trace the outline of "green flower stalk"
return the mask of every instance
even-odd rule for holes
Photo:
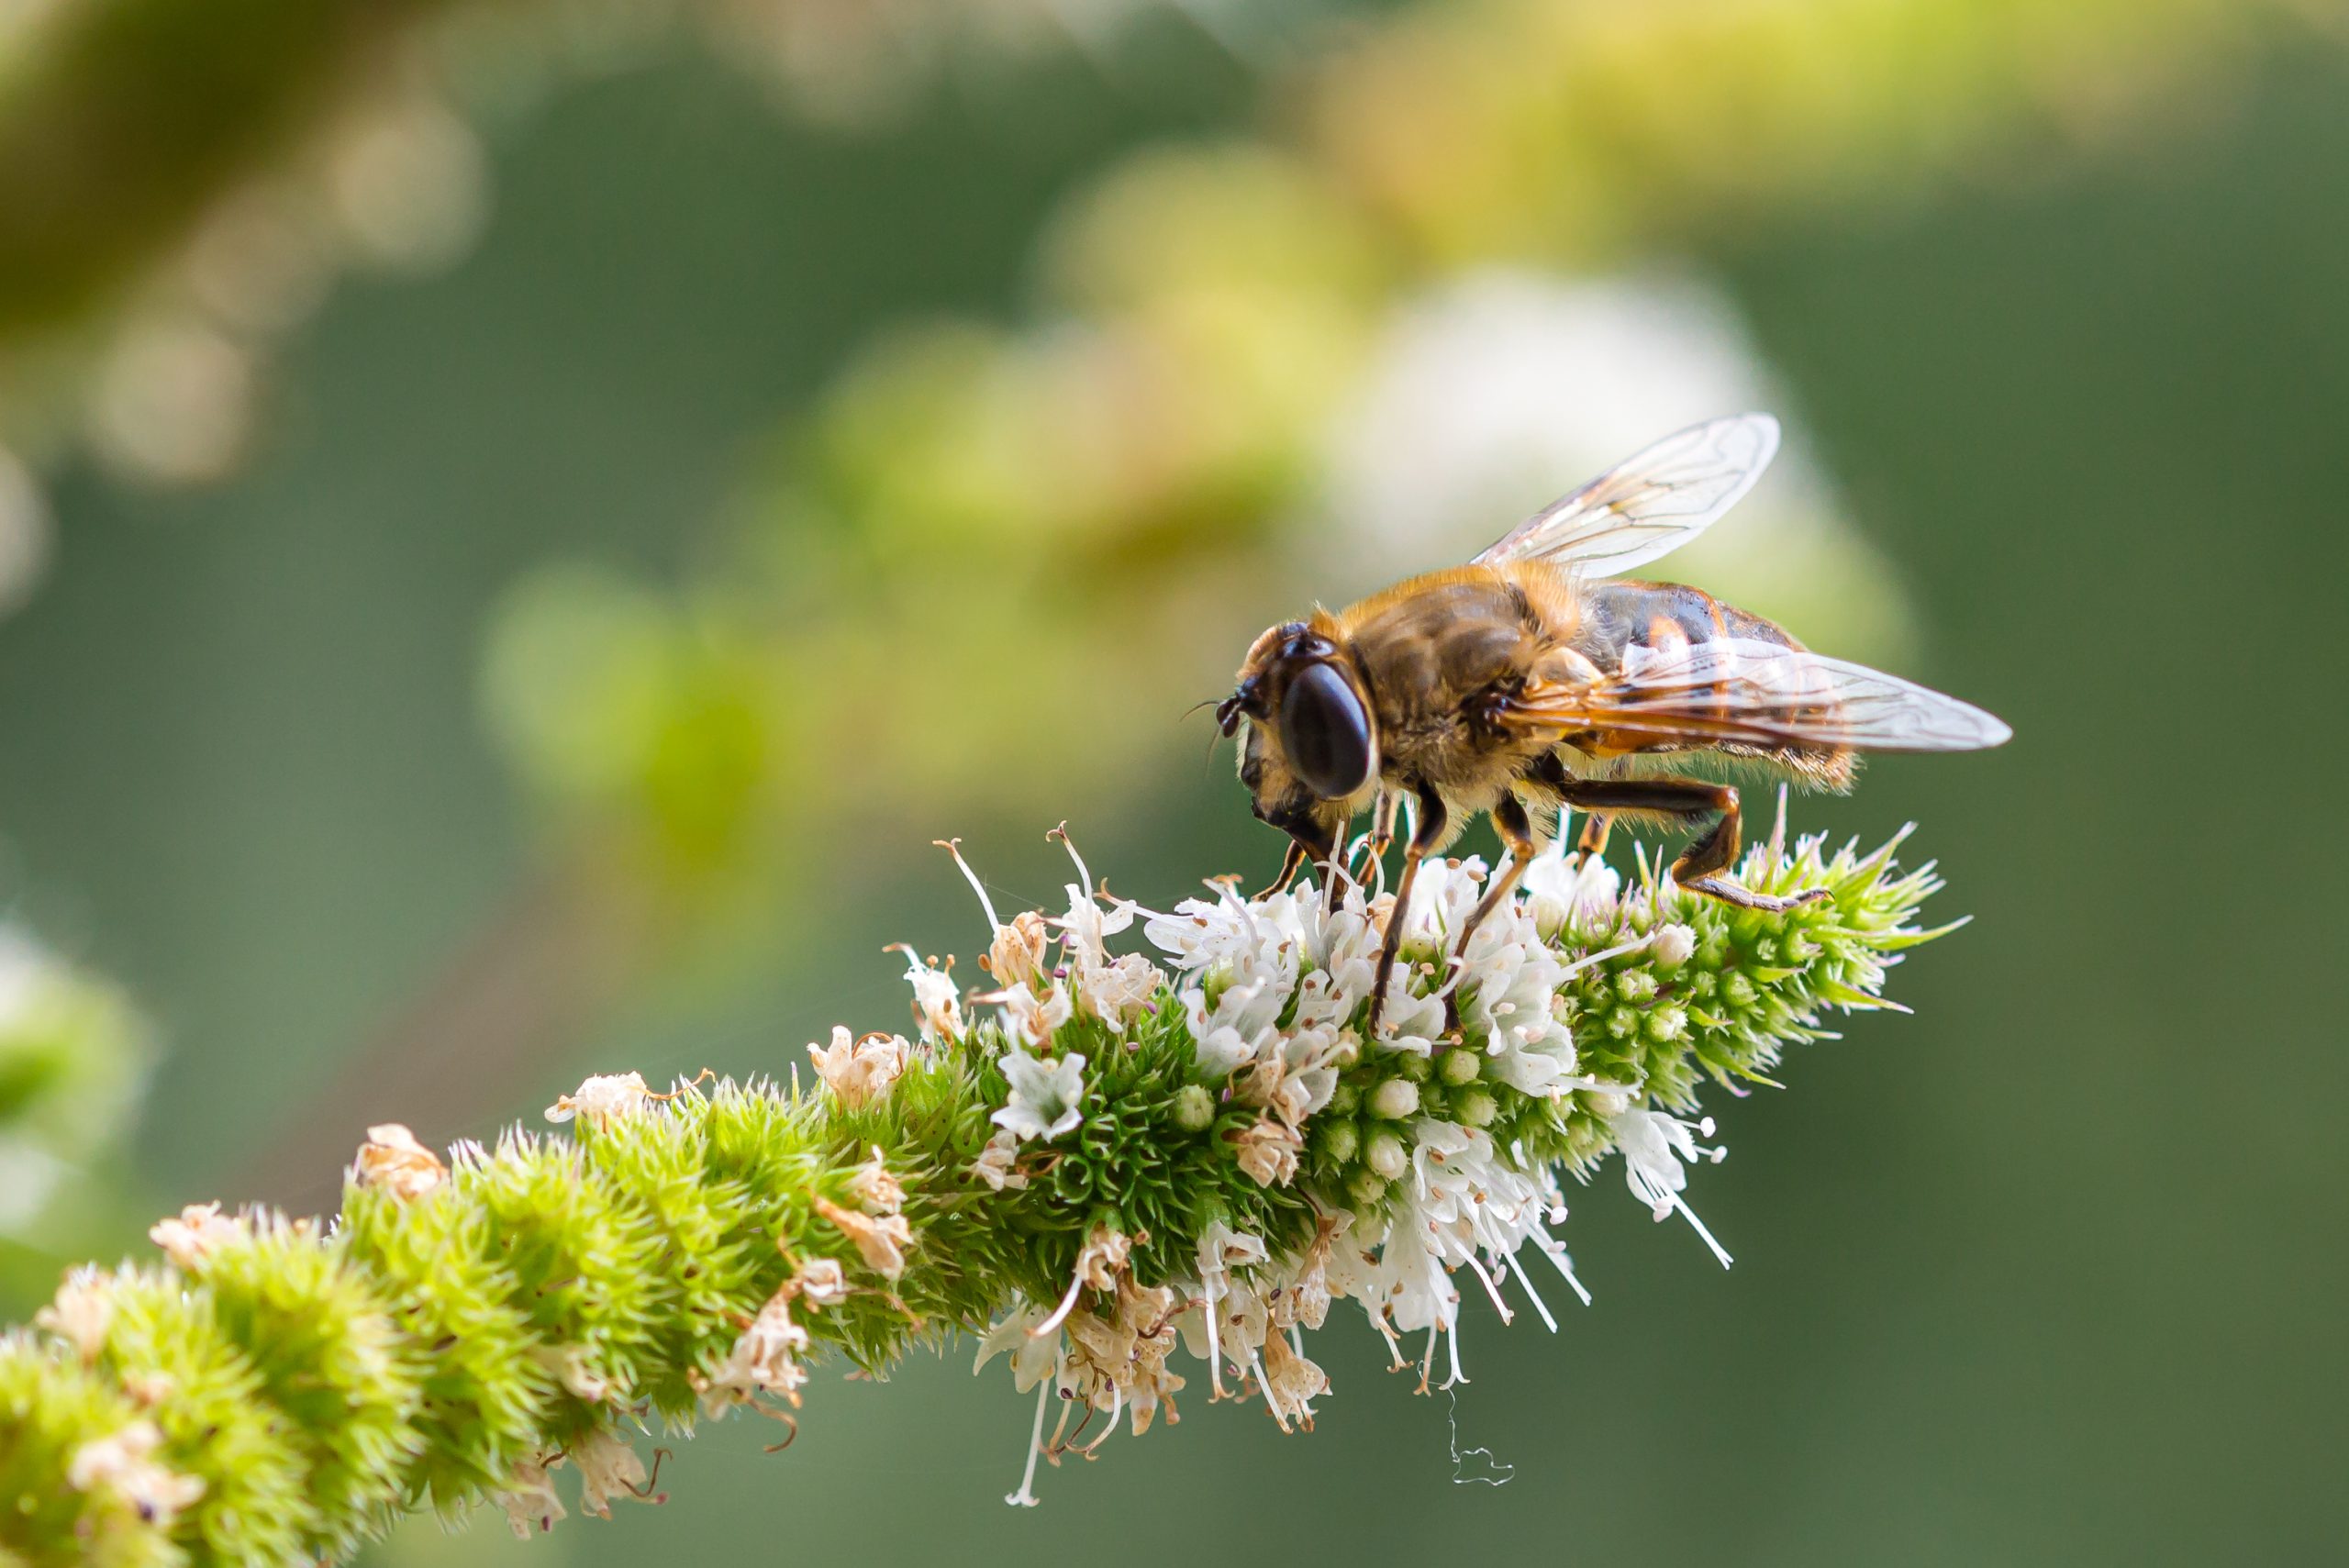
[[[396,1125],[370,1129],[333,1224],[199,1205],[153,1228],[164,1261],[73,1271],[31,1326],[0,1335],[0,1561],[41,1563],[295,1562],[343,1557],[409,1509],[456,1518],[489,1499],[525,1534],[623,1500],[661,1501],[646,1435],[748,1409],[796,1431],[809,1366],[829,1355],[876,1371],[912,1347],[971,1332],[1038,1398],[1017,1504],[1033,1504],[1036,1461],[1094,1451],[1123,1423],[1139,1437],[1203,1373],[1209,1396],[1260,1400],[1283,1429],[1308,1429],[1329,1380],[1304,1351],[1337,1300],[1354,1300],[1425,1386],[1462,1377],[1456,1328],[1464,1287],[1557,1326],[1536,1276],[1582,1290],[1561,1240],[1561,1185],[1620,1152],[1631,1189],[1659,1216],[1686,1215],[1688,1167],[1711,1157],[1698,1090],[1766,1081],[1787,1046],[1820,1038],[1826,1011],[1879,1006],[1887,967],[1932,933],[1912,924],[1938,881],[1930,869],[1778,838],[1749,853],[1740,874],[1756,889],[1831,895],[1781,914],[1748,912],[1549,852],[1459,954],[1449,937],[1479,894],[1477,861],[1430,863],[1409,909],[1353,883],[1243,899],[1227,882],[1163,915],[1109,896],[1079,864],[1064,915],[988,916],[990,992],[967,995],[941,966],[906,950],[918,1028],[811,1045],[813,1082],[687,1082],[656,1094],[636,1073],[593,1077],[548,1112],[569,1135],[507,1134],[440,1155]],[[1390,919],[1407,921],[1396,991],[1373,1033],[1367,995],[1380,939]],[[1155,955],[1111,952],[1110,939],[1138,927]]]

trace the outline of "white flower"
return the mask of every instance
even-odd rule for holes
[[[927,963],[910,945],[897,944],[891,950],[904,952],[907,962],[907,979],[914,993],[914,1008],[923,1040],[933,1042],[960,1036],[963,1031],[959,991],[947,970]]]
[[[1129,929],[1140,908],[1135,903],[1094,894],[1089,872],[1065,832],[1056,829],[1052,836],[1060,839],[1075,864],[1081,883],[1064,886],[1070,906],[1067,915],[1049,922],[1062,931],[1063,949],[1080,962],[1105,962],[1108,957],[1107,938]]]
[[[1016,1042],[1031,1050],[1044,1045],[1074,1016],[1072,1003],[1065,987],[1052,986],[1039,994],[1023,981],[982,1000],[998,1003],[1003,1008],[1005,1028]]]
[[[1077,1000],[1088,1012],[1121,1032],[1140,1020],[1164,983],[1164,975],[1142,955],[1129,954],[1108,962],[1080,962],[1074,983]]]
[[[1138,1286],[1128,1275],[1119,1277],[1112,1302],[1094,1310],[1071,1313],[1067,1324],[1068,1355],[1060,1382],[1073,1393],[1111,1414],[1111,1429],[1120,1409],[1128,1415],[1132,1434],[1141,1436],[1152,1423],[1163,1400],[1171,1424],[1177,1418],[1172,1396],[1186,1386],[1186,1380],[1164,1367],[1178,1337],[1170,1329],[1178,1302],[1171,1288]]]
[[[1048,970],[1049,929],[1044,917],[1039,911],[1021,911],[1008,924],[996,927],[984,965],[1001,984],[1032,984]]]
[[[813,1207],[855,1245],[865,1264],[886,1278],[895,1279],[904,1272],[907,1251],[913,1243],[909,1223],[901,1214],[870,1215],[845,1207],[819,1195],[813,1200]]]
[[[799,1288],[795,1281],[774,1294],[736,1340],[726,1359],[696,1385],[706,1414],[715,1418],[738,1405],[749,1405],[761,1393],[779,1396],[796,1407],[807,1376],[796,1359],[810,1344],[807,1331],[792,1320],[789,1303]],[[841,1265],[823,1259],[837,1277]]]
[[[73,1269],[63,1277],[50,1304],[40,1307],[34,1315],[35,1325],[65,1340],[85,1364],[95,1361],[105,1345],[116,1309],[111,1280],[87,1265]]]
[[[1464,1024],[1486,1038],[1487,1054],[1494,1059],[1493,1075],[1523,1093],[1537,1095],[1552,1095],[1573,1072],[1575,1057],[1570,1031],[1553,1012],[1558,990],[1572,971],[1539,935],[1522,906],[1512,900],[1497,909],[1476,931],[1460,962],[1459,984]]]
[[[1272,1041],[1288,991],[1266,980],[1228,985],[1210,1007],[1204,989],[1188,986],[1179,994],[1192,1037],[1197,1070],[1205,1081],[1218,1082],[1256,1059],[1258,1051]]]
[[[1319,1366],[1293,1349],[1286,1336],[1277,1332],[1267,1332],[1263,1343],[1264,1370],[1263,1380],[1268,1402],[1278,1418],[1293,1419],[1310,1430],[1312,1413],[1308,1402],[1327,1390],[1330,1380]]]
[[[1273,1038],[1238,1084],[1242,1102],[1265,1107],[1292,1129],[1299,1128],[1310,1116],[1327,1105],[1334,1093],[1340,1068],[1358,1054],[1353,1036],[1322,1028],[1294,1029]]]
[[[1183,900],[1172,914],[1152,914],[1144,924],[1144,938],[1168,956],[1176,972],[1187,974],[1208,970],[1219,963],[1228,965],[1258,941],[1252,922],[1229,901],[1195,899]]]
[[[542,1345],[533,1353],[536,1360],[570,1393],[585,1403],[599,1404],[619,1393],[618,1385],[595,1365],[593,1350],[583,1344],[562,1345]]]
[[[1486,869],[1481,857],[1472,856],[1453,862],[1431,857],[1422,862],[1413,886],[1409,909],[1404,913],[1404,946],[1444,951],[1451,946],[1450,934],[1457,930],[1482,898]]]
[[[1251,1267],[1265,1263],[1268,1254],[1264,1240],[1249,1232],[1235,1231],[1220,1220],[1212,1220],[1203,1229],[1197,1251],[1198,1275],[1209,1296],[1220,1296],[1230,1284],[1230,1270],[1239,1267]]]
[[[895,1215],[902,1209],[905,1195],[902,1186],[887,1170],[883,1151],[874,1145],[870,1158],[852,1172],[847,1186],[848,1193],[866,1213],[880,1216]]]
[[[149,1231],[150,1239],[166,1252],[173,1263],[185,1273],[197,1273],[210,1252],[250,1235],[250,1227],[244,1219],[223,1217],[217,1202],[185,1207],[178,1217],[166,1218],[156,1223]]]
[[[153,1460],[152,1454],[162,1443],[162,1433],[152,1422],[140,1418],[105,1438],[83,1443],[74,1451],[67,1469],[67,1484],[86,1494],[109,1493],[130,1507],[141,1519],[168,1531],[180,1513],[202,1498],[206,1485],[201,1479],[174,1473]]]
[[[1130,1255],[1133,1239],[1105,1225],[1096,1225],[1079,1252],[1074,1274],[1078,1284],[1104,1292],[1113,1289]]]
[[[1686,1218],[1725,1268],[1732,1261],[1681,1196],[1687,1181],[1686,1166],[1702,1158],[1716,1163],[1725,1157],[1726,1150],[1704,1147],[1696,1142],[1698,1136],[1711,1137],[1715,1128],[1709,1118],[1693,1123],[1663,1112],[1628,1106],[1611,1115],[1609,1126],[1624,1158],[1627,1184],[1660,1221],[1676,1210]]]
[[[991,1120],[1020,1140],[1056,1138],[1078,1126],[1083,1116],[1085,1055],[1074,1051],[1059,1059],[1038,1059],[1011,1051],[999,1062],[1010,1087],[1008,1103],[992,1115]]]
[[[835,1026],[828,1048],[810,1043],[808,1051],[816,1070],[837,1099],[851,1108],[870,1105],[884,1096],[906,1069],[910,1046],[902,1037],[874,1033],[853,1040],[845,1027]]]
[[[544,1114],[550,1123],[568,1122],[575,1117],[596,1128],[607,1126],[617,1119],[640,1113],[652,1095],[638,1072],[617,1075],[590,1075],[573,1093],[561,1096]]]
[[[511,1531],[519,1539],[529,1540],[534,1531],[548,1531],[555,1521],[567,1517],[548,1471],[562,1461],[561,1453],[543,1454],[518,1461],[502,1487],[490,1490],[489,1498],[505,1510]]]
[[[1686,924],[1669,923],[1657,929],[1653,937],[1652,951],[1654,963],[1659,969],[1673,970],[1686,964],[1693,955],[1697,943],[1695,931]]]
[[[846,1299],[850,1293],[844,1269],[837,1260],[820,1257],[808,1260],[799,1266],[790,1284],[811,1307],[819,1308],[836,1305]]]
[[[1130,1257],[1133,1239],[1103,1224],[1097,1224],[1080,1249],[1067,1292],[1052,1312],[1029,1331],[1041,1337],[1059,1329],[1074,1309],[1080,1294],[1088,1287],[1101,1294],[1114,1290]]]
[[[1024,1188],[1030,1179],[1017,1169],[1019,1136],[1005,1128],[992,1136],[971,1168],[971,1173],[995,1192]]]
[[[1596,856],[1590,857],[1577,869],[1567,858],[1564,836],[1529,865],[1521,883],[1526,911],[1542,938],[1552,939],[1575,918],[1595,920],[1609,915],[1615,907],[1620,884],[1620,875]]]
[[[645,1468],[631,1446],[607,1431],[599,1430],[590,1434],[579,1447],[567,1451],[565,1456],[581,1473],[581,1505],[583,1512],[609,1518],[609,1502],[622,1498],[656,1503],[663,1499],[651,1493]]]
[[[1303,1140],[1296,1130],[1267,1115],[1237,1136],[1237,1162],[1242,1171],[1263,1186],[1286,1186],[1293,1181],[1297,1169],[1297,1158],[1303,1148]]]
[[[1054,1371],[1060,1346],[1049,1334],[1039,1335],[1032,1331],[1047,1318],[1043,1308],[1022,1305],[991,1328],[980,1340],[974,1373],[980,1372],[995,1356],[1009,1351],[1016,1392],[1027,1393]]]
[[[446,1181],[446,1168],[436,1153],[419,1142],[408,1128],[400,1124],[381,1124],[368,1129],[368,1140],[356,1154],[355,1168],[360,1184],[387,1191],[396,1199],[409,1202],[437,1188]]]

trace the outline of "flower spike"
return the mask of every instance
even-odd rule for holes
[[[807,1051],[815,1084],[721,1082],[654,1091],[634,1072],[592,1075],[547,1113],[568,1129],[436,1152],[395,1122],[367,1129],[334,1227],[205,1203],[158,1223],[149,1262],[72,1273],[29,1329],[0,1334],[0,1444],[26,1502],[0,1511],[0,1561],[322,1561],[347,1557],[405,1507],[500,1508],[522,1533],[662,1494],[638,1440],[653,1417],[676,1430],[741,1409],[800,1427],[812,1370],[832,1357],[875,1374],[910,1343],[962,1329],[1036,1398],[1016,1507],[1035,1505],[1037,1462],[1106,1455],[1112,1434],[1144,1435],[1204,1363],[1209,1398],[1256,1398],[1284,1431],[1310,1431],[1330,1379],[1306,1351],[1335,1304],[1352,1301],[1427,1391],[1469,1380],[1460,1338],[1464,1281],[1514,1319],[1512,1284],[1552,1333],[1562,1329],[1522,1256],[1538,1251],[1584,1304],[1590,1299],[1559,1236],[1564,1181],[1586,1182],[1617,1153],[1630,1191],[1660,1219],[1678,1213],[1725,1266],[1730,1257],[1689,1206],[1692,1172],[1721,1158],[1699,1091],[1769,1084],[1788,1047],[1829,1039],[1827,1012],[1879,1009],[1889,966],[1932,935],[1913,920],[1938,877],[1782,835],[1748,854],[1747,884],[1828,895],[1780,912],[1736,909],[1681,892],[1646,868],[1628,885],[1602,863],[1544,854],[1447,964],[1486,879],[1479,862],[1427,862],[1408,911],[1348,875],[1249,899],[1227,878],[1163,914],[1107,895],[1078,855],[1066,915],[998,914],[950,840],[990,922],[988,1018],[968,1018],[944,964],[904,949],[918,1037],[841,1028]],[[1386,920],[1405,920],[1402,967],[1375,1034],[1368,1005]],[[1111,951],[1137,919],[1149,951]]]

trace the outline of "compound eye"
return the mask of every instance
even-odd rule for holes
[[[1322,799],[1340,799],[1353,794],[1368,782],[1371,773],[1373,743],[1369,717],[1352,686],[1331,665],[1315,662],[1291,681],[1281,701],[1280,729],[1283,748],[1291,769],[1308,788]]]

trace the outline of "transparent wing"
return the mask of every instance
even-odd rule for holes
[[[1779,445],[1779,424],[1767,414],[1745,414],[1701,423],[1664,439],[1531,517],[1476,557],[1476,562],[1537,560],[1569,565],[1590,576],[1616,575],[1653,561],[1685,543],[1721,517],[1747,493],[1772,460]]]
[[[1620,673],[1586,684],[1538,686],[1528,691],[1519,706],[1523,720],[1563,728],[1590,728],[1655,740],[1890,751],[1955,751],[1996,747],[2011,737],[2009,727],[1980,708],[1890,674],[1842,661],[1753,639],[1718,639],[1659,651],[1632,646]]]

